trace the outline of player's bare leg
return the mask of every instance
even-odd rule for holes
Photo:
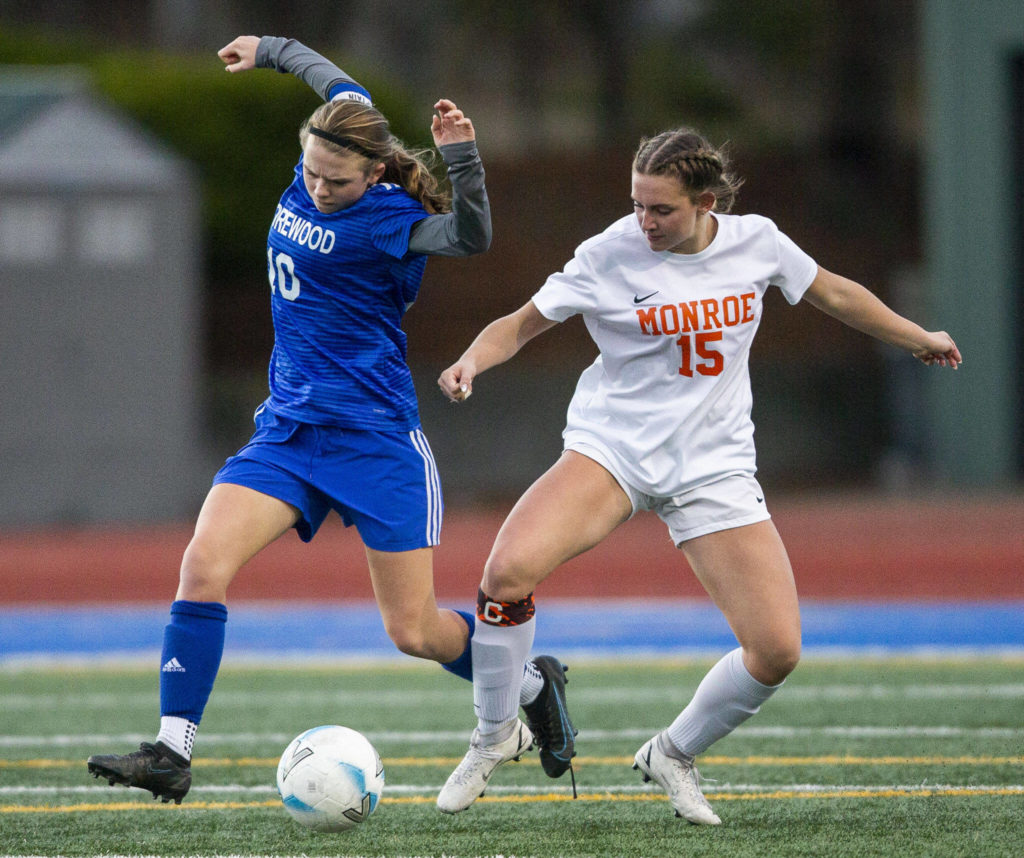
[[[165,630],[161,674],[161,725],[155,743],[143,742],[137,752],[89,756],[88,771],[95,777],[153,792],[154,798],[180,803],[191,787],[191,749],[198,725],[219,667],[223,644],[227,588],[242,565],[296,522],[298,511],[280,500],[239,485],[219,483],[210,490],[197,521],[195,533],[183,556],[176,600],[171,609],[171,622]]]
[[[533,590],[555,567],[598,543],[633,512],[628,499],[609,472],[588,457],[567,451],[521,498],[501,528],[485,568],[478,607],[477,631],[473,641],[474,701],[479,720],[467,753],[438,796],[438,808],[451,814],[468,808],[483,792],[495,768],[528,750],[534,734],[518,717],[518,683],[533,640]],[[548,706],[537,715],[545,745],[541,747],[546,772],[560,774],[569,768],[574,752],[574,729],[561,698],[561,708]]]
[[[366,552],[375,596],[387,633],[400,651],[413,656],[445,663],[456,659],[465,649],[468,632],[465,622],[453,611],[438,608],[433,583],[433,548],[425,548],[399,552],[386,552],[368,548]]]
[[[647,780],[655,780],[666,790],[677,814],[696,824],[716,824],[720,822],[701,792],[695,757],[757,712],[796,665],[800,651],[800,621],[796,590],[788,557],[772,522],[766,521],[697,537],[681,546],[699,580],[725,616],[742,646],[723,657],[702,681],[689,705],[683,710],[670,727],[647,742],[636,754],[634,767],[639,769]]]

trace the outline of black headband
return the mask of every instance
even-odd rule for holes
[[[308,128],[308,132],[313,135],[333,143],[338,146],[363,156],[373,161],[382,161],[381,157],[375,153],[356,143],[348,138],[335,135],[311,125]]]

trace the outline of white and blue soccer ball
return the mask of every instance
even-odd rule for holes
[[[343,831],[365,822],[377,807],[385,784],[384,768],[379,754],[367,738],[357,731],[343,726],[325,725],[308,730],[294,739],[284,751],[277,768],[277,786],[286,811],[301,825],[318,831],[331,832]]]

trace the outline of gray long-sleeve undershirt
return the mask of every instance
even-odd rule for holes
[[[413,253],[446,256],[468,256],[488,250],[491,239],[491,216],[484,178],[484,169],[474,140],[439,146],[439,150],[446,165],[452,188],[452,212],[430,215],[413,225],[408,250]],[[333,87],[342,82],[362,86],[330,61],[296,40],[279,37],[264,36],[260,40],[255,59],[255,66],[293,74],[327,100]]]

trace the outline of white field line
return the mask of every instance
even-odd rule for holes
[[[817,792],[824,796],[850,791],[867,792],[933,792],[951,791],[988,792],[999,790],[1024,793],[1024,784],[1016,783],[983,784],[923,783],[899,784],[877,783],[866,784],[780,783],[734,783],[712,782],[705,780],[699,785],[702,792],[772,792],[780,790],[799,792]],[[87,786],[0,786],[0,796],[69,796],[86,795],[113,796],[112,801],[123,798],[122,789],[98,791],[97,785]],[[188,795],[277,796],[279,790],[268,784],[249,785],[238,782],[219,785],[195,786],[188,791]],[[571,795],[571,786],[540,786],[487,784],[487,796],[524,796]],[[648,793],[658,795],[663,789],[650,783],[608,783],[591,785],[577,781],[578,791],[592,793]],[[389,783],[384,788],[385,795],[412,796],[436,796],[441,787],[440,783],[434,785]]]
[[[252,708],[265,703],[286,703],[293,698],[304,705],[369,706],[405,707],[419,709],[426,705],[447,703],[453,699],[453,691],[444,689],[411,691],[399,689],[347,690],[342,687],[337,690],[318,690],[311,688],[298,688],[282,690],[214,691],[210,702],[220,707]],[[814,687],[787,687],[779,698],[790,701],[869,700],[894,700],[1011,699],[1024,698],[1024,683],[1008,683],[995,685],[934,683],[902,686],[849,684]],[[582,705],[637,704],[687,699],[692,690],[665,685],[655,688],[570,688],[570,701]],[[4,696],[0,704],[6,710],[35,710],[41,707],[60,709],[109,708],[112,702],[110,694],[88,693],[62,695],[14,693]],[[115,703],[118,709],[152,707],[158,698],[155,692],[118,693]]]
[[[739,738],[787,738],[825,736],[841,738],[947,738],[968,737],[978,739],[1024,739],[1024,728],[1000,727],[912,726],[831,726],[807,727],[742,725],[734,734]],[[0,748],[71,747],[90,745],[135,744],[153,739],[152,735],[140,733],[117,733],[113,734],[0,735]],[[470,729],[457,731],[366,731],[367,737],[376,744],[429,744],[447,742],[463,743],[468,741]],[[285,747],[295,736],[279,732],[257,733],[206,733],[199,731],[196,743],[204,747],[224,744]],[[610,730],[600,729],[581,729],[578,739],[587,741],[648,739],[662,728],[653,725],[648,727]]]
[[[825,795],[854,791],[863,792],[923,792],[964,791],[985,793],[997,790],[1024,793],[1024,784],[968,785],[921,783],[906,785],[873,784],[869,785],[845,784],[838,785],[773,783],[761,784],[711,782],[704,780],[700,788],[706,793],[752,793],[786,791],[819,793]],[[113,796],[120,801],[124,793],[120,790],[100,792],[96,785],[86,786],[0,786],[0,796],[15,795],[71,795],[84,794]],[[222,794],[269,796],[277,796],[277,789],[270,785],[230,785],[193,786],[189,794]],[[663,791],[655,785],[638,783],[589,785],[577,781],[577,791],[589,793],[630,794],[658,794]],[[542,786],[489,784],[486,794],[517,795],[571,794],[571,787],[558,785]],[[385,794],[410,795],[436,795],[443,785],[389,784],[385,788]]]

